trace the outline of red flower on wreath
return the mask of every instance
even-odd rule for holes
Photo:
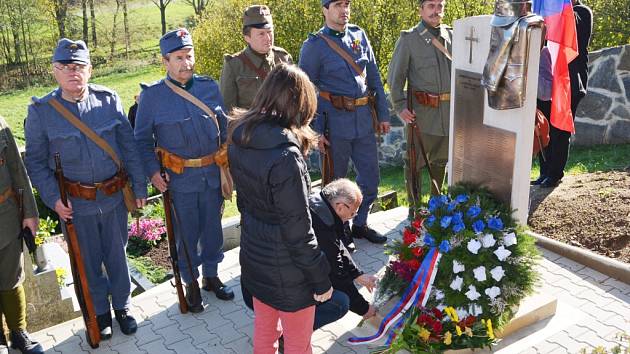
[[[436,308],[433,308],[432,311],[434,317],[440,320],[443,318],[443,312]]]
[[[416,219],[410,224],[417,230],[418,230],[422,227],[423,221],[423,219]]]
[[[411,259],[413,260],[406,261],[406,263],[409,267],[414,273],[418,270],[420,266],[420,262],[416,259]]]
[[[420,247],[416,247],[411,250],[413,255],[416,257],[420,258],[421,257],[423,253],[423,249]]]
[[[413,231],[408,228],[405,228],[404,232],[403,230],[403,241],[404,245],[408,246],[413,243],[417,240],[417,234]]]

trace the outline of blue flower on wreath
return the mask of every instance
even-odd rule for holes
[[[436,220],[436,219],[435,215],[431,215],[424,221],[424,225],[427,227],[431,227],[434,223]]]
[[[465,228],[465,224],[463,223],[453,223],[453,227],[452,228],[455,233],[458,233],[464,230]]]
[[[501,231],[502,230],[504,226],[502,220],[498,217],[491,217],[488,221],[488,226],[489,228],[497,231]]]
[[[481,212],[481,208],[477,205],[472,205],[468,210],[466,214],[467,216],[468,217],[472,219],[476,218]]]
[[[426,233],[424,239],[423,237],[423,242],[430,247],[435,247],[435,239],[428,233]]]
[[[469,199],[469,197],[468,196],[464,194],[459,194],[455,199],[456,202],[459,203],[464,203],[468,201]]]
[[[453,201],[448,204],[447,211],[448,213],[452,213],[457,207],[458,203],[455,201]]]
[[[456,212],[458,213],[454,213],[452,217],[451,224],[454,224],[463,223],[463,213],[461,212]]]
[[[450,245],[448,241],[449,240],[443,240],[440,244],[439,249],[441,253],[448,253],[450,250]]]
[[[453,216],[443,216],[441,219],[440,226],[444,229],[448,228],[451,223],[452,217]]]
[[[429,212],[433,213],[435,210],[441,206],[440,200],[438,196],[435,196],[431,197],[428,203],[428,208]]]
[[[485,228],[485,224],[482,220],[478,220],[474,222],[472,226],[473,227],[473,231],[478,234],[479,233],[481,233]]]

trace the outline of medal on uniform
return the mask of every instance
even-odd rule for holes
[[[361,40],[359,39],[354,39],[351,46],[353,50],[354,53],[359,53],[360,51],[360,46]]]

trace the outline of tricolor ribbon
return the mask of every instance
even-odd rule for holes
[[[349,344],[355,345],[371,343],[379,340],[392,328],[386,344],[388,346],[395,337],[395,331],[401,327],[404,322],[406,311],[415,305],[423,306],[425,305],[437,272],[437,266],[442,255],[436,247],[432,247],[426,255],[421,264],[412,281],[403,294],[401,299],[383,319],[380,324],[377,331],[374,335],[366,337],[352,337],[348,339]]]

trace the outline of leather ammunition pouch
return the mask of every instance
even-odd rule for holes
[[[363,106],[369,104],[369,96],[367,96],[355,99],[350,97],[342,96],[337,96],[333,95],[328,92],[322,91],[319,95],[323,98],[331,102],[334,108],[340,110],[344,110],[350,112],[354,112],[358,106]]]
[[[414,91],[414,95],[418,104],[434,108],[438,108],[441,101],[450,101],[450,93],[435,94],[421,91]]]
[[[67,192],[70,196],[87,200],[96,200],[97,191],[99,190],[104,194],[108,196],[112,195],[122,190],[128,182],[128,178],[127,174],[124,170],[120,170],[117,174],[110,178],[101,182],[93,184],[83,184],[83,183],[66,180],[65,185]]]

